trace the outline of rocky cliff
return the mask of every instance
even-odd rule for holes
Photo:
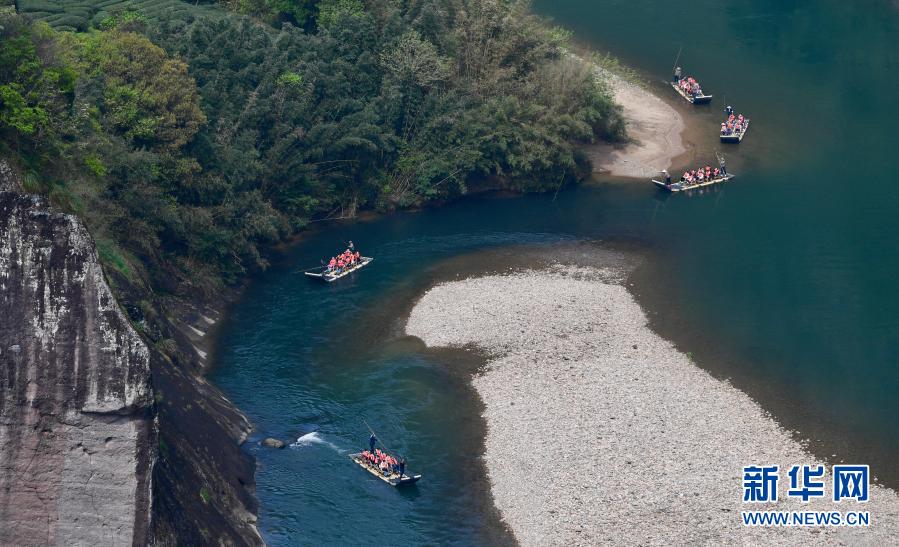
[[[54,211],[43,199],[21,194],[9,165],[0,160],[0,545],[254,545],[263,543],[255,527],[254,461],[239,448],[251,426],[223,395],[201,377],[206,354],[191,322],[198,317],[212,324],[215,311],[198,309],[182,297],[173,306],[125,280],[113,277],[113,290],[106,281],[91,237],[76,217]],[[137,301],[153,307],[153,318],[144,317]]]
[[[105,281],[89,234],[75,218],[50,211],[40,198],[6,192],[0,193],[0,524],[0,545],[84,544],[105,545],[145,542],[148,538],[151,490],[150,473],[154,452],[149,350],[119,309]]]

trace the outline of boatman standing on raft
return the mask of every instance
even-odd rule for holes
[[[370,448],[370,452],[374,454],[375,447],[377,440],[377,439],[374,433],[372,433],[369,440]]]
[[[673,81],[675,84],[679,82],[682,76],[682,70],[679,66],[674,68]]]

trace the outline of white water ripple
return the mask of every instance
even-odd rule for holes
[[[298,438],[295,442],[290,445],[291,448],[298,449],[313,445],[323,445],[328,447],[341,454],[347,453],[347,450],[339,448],[338,446],[322,438],[322,436],[317,432],[310,432]]]

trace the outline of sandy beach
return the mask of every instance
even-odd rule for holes
[[[683,118],[674,108],[646,89],[615,74],[597,67],[598,74],[605,79],[613,92],[615,101],[622,107],[627,126],[628,135],[633,142],[623,145],[598,144],[587,149],[595,172],[620,177],[648,178],[671,166],[673,160],[686,151],[682,137],[685,126]]]
[[[426,292],[411,312],[405,330],[431,347],[476,347],[489,356],[483,371],[474,377],[473,384],[484,403],[487,426],[485,461],[495,502],[520,544],[527,545],[669,544],[894,544],[899,534],[899,498],[894,491],[872,484],[870,502],[833,504],[829,497],[806,504],[787,498],[789,465],[819,463],[746,394],[706,373],[672,345],[648,328],[646,315],[623,284],[626,270],[556,266],[541,270],[471,278],[438,285]],[[741,510],[870,511],[872,525],[867,528],[751,528],[740,524]],[[755,464],[780,464],[779,501],[774,504],[743,504],[742,466]]]

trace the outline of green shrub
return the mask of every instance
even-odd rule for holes
[[[39,178],[34,172],[29,172],[24,175],[22,183],[24,191],[28,193],[32,193],[36,194],[43,193],[45,189],[41,183]]]
[[[98,156],[94,155],[90,155],[85,158],[85,164],[91,172],[95,175],[99,177],[103,177],[107,175],[107,170],[103,162]]]
[[[102,237],[96,237],[95,241],[101,263],[106,267],[114,269],[130,280],[132,277],[132,270],[122,251],[114,240]]]
[[[297,87],[302,86],[303,80],[302,76],[294,72],[288,72],[283,73],[279,76],[277,81],[278,85],[286,87]]]

